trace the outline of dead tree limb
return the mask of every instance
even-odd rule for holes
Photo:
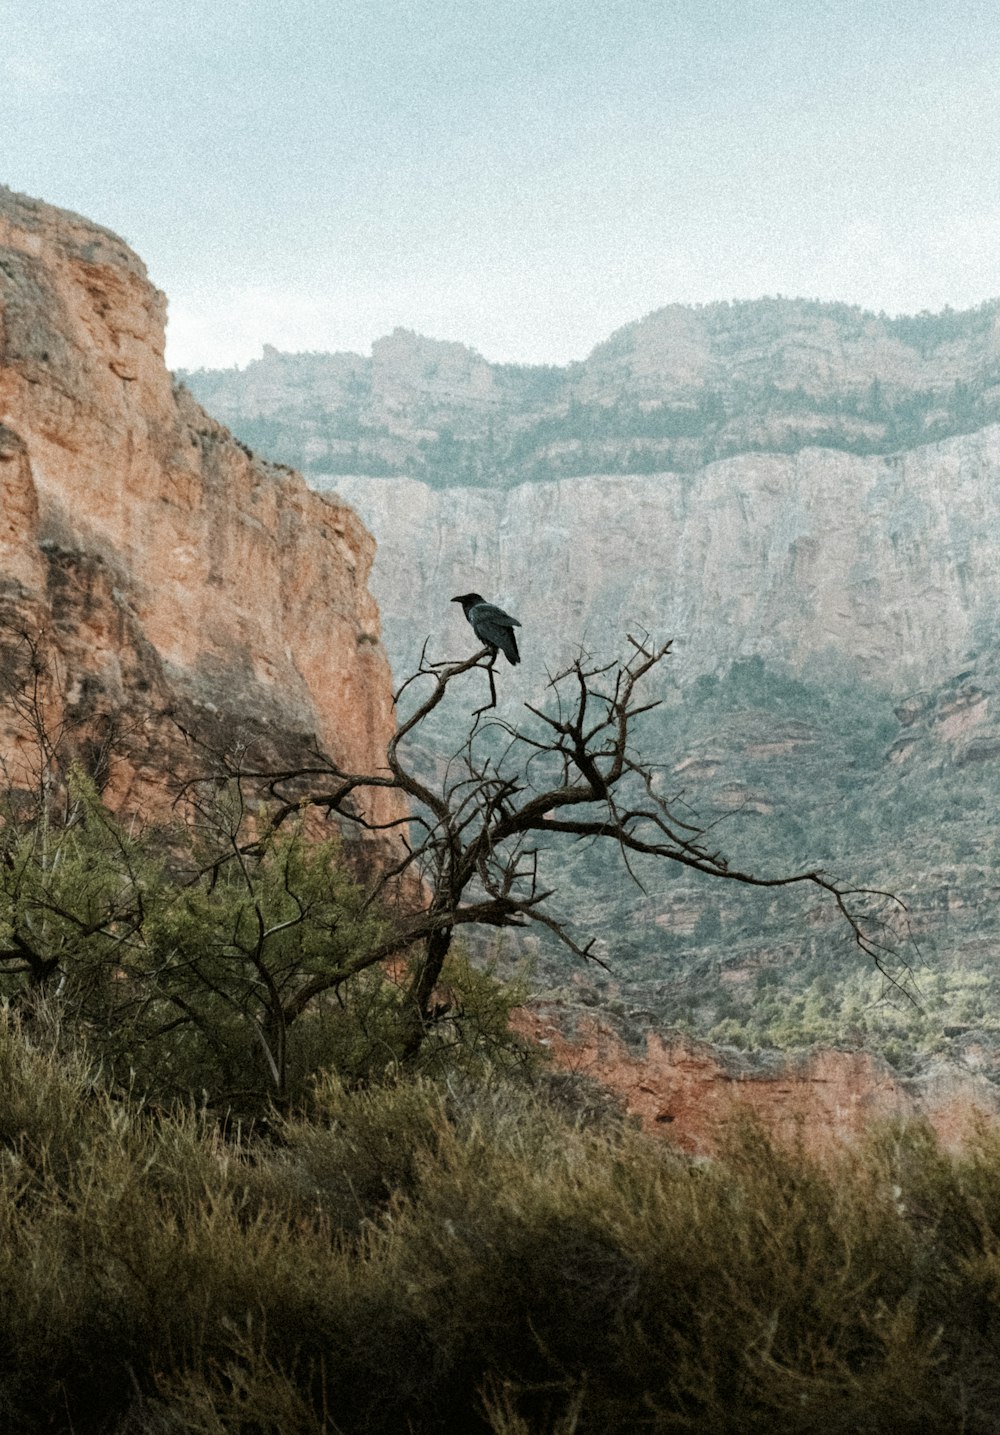
[[[414,1054],[434,1019],[433,995],[455,930],[470,924],[517,928],[533,921],[553,933],[578,957],[597,961],[592,942],[580,945],[551,906],[557,891],[541,881],[539,838],[595,839],[613,843],[627,863],[631,853],[655,857],[722,880],[759,888],[814,887],[829,898],[858,948],[892,981],[896,948],[869,910],[873,901],[894,910],[905,924],[906,907],[890,893],[847,885],[817,868],[768,876],[736,868],[708,842],[710,828],[698,826],[680,801],[659,796],[654,778],[658,767],[634,747],[636,720],[659,705],[644,689],[672,647],[629,635],[627,655],[604,665],[582,654],[551,679],[545,704],[526,704],[527,720],[516,725],[499,716],[481,725],[481,715],[496,705],[490,648],[460,662],[431,663],[423,652],[418,669],[395,693],[396,705],[422,686],[430,686],[396,727],[382,772],[351,773],[317,755],[316,765],[282,772],[255,770],[243,759],[228,777],[257,784],[274,803],[273,827],[308,809],[324,810],[346,826],[369,832],[395,831],[399,856],[380,871],[372,897],[397,889],[402,878],[415,878],[422,897],[399,915],[391,935],[329,972],[313,977],[284,998],[284,1021],[290,1024],[323,990],[334,989],[367,966],[407,952],[412,960],[407,997],[411,1028],[405,1049]],[[413,739],[447,696],[465,692],[461,680],[480,667],[489,675],[493,703],[470,712],[467,737],[439,780],[420,770]],[[405,795],[411,811],[407,821],[377,824],[366,815],[365,795],[389,787]]]

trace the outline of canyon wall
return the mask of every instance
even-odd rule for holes
[[[524,623],[520,683],[536,684],[583,643],[602,653],[633,627],[675,642],[670,670],[681,684],[752,656],[820,671],[825,660],[900,694],[941,680],[995,636],[1000,593],[1000,426],[889,456],[858,456],[826,449],[805,449],[794,455],[754,454],[714,462],[696,473],[590,477],[521,485],[511,489],[435,488],[416,480],[344,476],[315,478],[356,507],[380,543],[373,576],[393,667],[407,669],[428,634],[451,655],[461,651],[461,614],[447,605],[453,593],[477,590],[508,606]]]
[[[79,217],[0,188],[0,615],[7,682],[25,656],[23,632],[36,640],[51,678],[47,720],[76,734],[83,757],[113,729],[122,735],[103,781],[109,798],[122,807],[147,809],[165,798],[164,779],[172,767],[192,767],[181,726],[216,744],[249,743],[252,761],[294,761],[317,744],[347,768],[379,767],[393,726],[390,674],[380,640],[378,609],[366,587],[375,545],[355,513],[338,498],[316,495],[296,474],[254,457],[174,383],[163,362],[166,298],[151,285],[141,262],[117,236]],[[8,716],[2,756],[15,773],[31,759]],[[397,803],[382,796],[371,807],[376,821],[399,816]]]
[[[661,767],[663,790],[677,793],[684,817],[710,823],[713,841],[736,864],[765,876],[814,867],[897,893],[907,909],[890,947],[915,970],[914,1007],[888,989],[850,941],[832,906],[685,877],[662,863],[633,862],[641,887],[614,857],[569,844],[553,854],[548,878],[581,941],[593,935],[614,976],[589,975],[598,1009],[615,1002],[622,1031],[676,1026],[729,1043],[800,1046],[855,1036],[908,1065],[936,1052],[963,1068],[977,1049],[1000,1047],[997,895],[1000,710],[997,615],[1000,610],[1000,426],[890,455],[855,455],[824,449],[728,458],[692,474],[598,476],[496,489],[436,488],[413,479],[329,477],[380,540],[372,579],[397,677],[413,670],[425,638],[431,658],[458,658],[475,643],[452,595],[478,589],[520,617],[521,667],[498,663],[499,717],[530,723],[524,704],[545,702],[547,679],[582,647],[602,661],[624,652],[628,632],[674,638],[674,647],[647,696],[663,700],[636,728],[637,749]],[[427,747],[454,751],[478,693],[470,689],[434,716]],[[577,1004],[564,955],[529,941],[539,980]]]
[[[528,953],[567,1030],[581,1010],[602,1014],[632,1051],[676,1029],[748,1050],[849,1043],[881,1053],[897,1073],[921,1073],[940,1060],[994,1082],[1000,1039],[999,911],[1000,701],[1000,307],[889,320],[840,305],[768,300],[693,310],[673,306],[619,332],[580,363],[556,370],[493,365],[469,350],[399,331],[374,345],[372,356],[266,354],[246,370],[188,375],[190,386],[248,440],[276,456],[301,455],[313,483],[355,505],[380,543],[372,577],[397,678],[413,671],[426,639],[430,659],[461,658],[475,642],[451,596],[476,589],[520,617],[521,666],[497,665],[500,718],[531,726],[524,704],[549,701],[548,678],[583,648],[599,661],[624,653],[629,632],[674,642],[647,695],[662,702],[636,724],[636,749],[657,766],[659,789],[735,863],[764,876],[820,868],[852,883],[891,889],[904,902],[886,947],[889,969],[915,1000],[904,998],[855,947],[832,905],[695,878],[666,863],[621,861],[582,844],[542,844],[546,879],[581,943],[593,936],[609,969],[574,970],[565,953],[529,933],[497,954],[500,964]],[[458,746],[486,686],[473,673],[433,715],[422,734],[427,771]]]
[[[792,1057],[769,1053],[749,1057],[674,1033],[650,1033],[641,1045],[626,1043],[611,1023],[591,1013],[570,1026],[563,1010],[543,1003],[515,1013],[514,1026],[523,1036],[547,1049],[558,1069],[593,1079],[615,1094],[624,1110],[647,1130],[696,1155],[716,1152],[733,1120],[751,1115],[781,1141],[800,1143],[814,1154],[863,1139],[876,1124],[924,1118],[947,1149],[960,1150],[983,1126],[1000,1127],[1000,1100],[995,1057],[989,1073],[939,1062],[914,1079],[902,1078],[867,1050],[816,1049]]]
[[[370,358],[355,354],[284,354],[271,347],[243,370],[198,371],[184,376],[200,400],[252,446],[309,472],[420,478],[436,486],[512,486],[522,482],[601,473],[691,472],[718,458],[749,452],[796,452],[809,445],[860,453],[888,453],[1000,421],[1000,306],[995,302],[975,310],[889,319],[848,305],[779,298],[691,307],[671,305],[619,330],[582,361],[562,367],[498,365],[460,344],[440,342],[400,329],[373,344]]]
[[[989,988],[995,908],[992,759],[1000,753],[995,617],[1000,596],[1000,428],[990,425],[891,455],[847,453],[851,443],[884,444],[906,395],[929,394],[919,424],[967,422],[991,403],[996,316],[957,317],[952,338],[917,320],[913,332],[864,320],[851,348],[840,318],[804,310],[758,312],[758,358],[739,314],[741,382],[726,357],[726,310],[704,323],[673,309],[629,329],[567,375],[498,369],[464,350],[398,334],[380,344],[372,362],[329,355],[330,404],[373,402],[385,433],[373,449],[379,470],[431,471],[430,480],[314,473],[318,494],[287,469],[254,456],[168,376],[162,361],[165,302],[123,241],[87,221],[0,189],[0,642],[7,688],[23,673],[31,635],[51,675],[46,720],[68,732],[115,804],[149,813],[169,800],[164,774],[189,775],[197,760],[181,729],[216,744],[248,744],[256,761],[296,762],[316,743],[352,769],[379,767],[393,723],[389,676],[368,578],[385,614],[388,650],[400,675],[414,666],[426,637],[431,657],[460,657],[473,641],[451,595],[477,587],[522,617],[523,667],[499,667],[501,713],[515,718],[582,643],[599,657],[619,651],[627,631],[675,638],[654,745],[677,777],[749,821],[796,819],[795,842],[829,841],[836,812],[857,860],[890,859],[913,882],[912,920],[941,952],[923,1030],[907,1050],[923,1074],[904,1080],[861,1048],[764,1066],[668,1033],[680,1012],[691,1030],[767,1044],[762,1008],[778,1012],[792,1046],[815,1038],[816,991],[843,980],[848,998],[829,1001],[822,1037],[871,1041],[870,997],[814,912],[776,916],[659,876],[643,890],[580,857],[564,857],[559,884],[573,917],[604,934],[613,977],[539,963],[550,998],[520,1020],[566,1067],[601,1077],[644,1122],[694,1151],[710,1150],[733,1104],[748,1104],[778,1130],[856,1134],[876,1117],[928,1112],[946,1140],[959,1140],[972,1109],[995,1115],[996,1049]],[[717,400],[697,402],[701,438],[660,437],[645,452],[684,460],[663,473],[604,473],[529,484],[505,483],[455,483],[474,445],[498,455],[503,403],[520,395],[505,442],[551,471],[605,450],[627,467],[639,450],[560,432],[589,405],[623,424],[619,389],[632,385],[631,410],[681,409],[714,382]],[[316,360],[270,354],[246,380],[263,414],[305,408],[299,433],[315,469],[352,439],[325,440],[315,407]],[[702,464],[697,457],[741,440],[759,446],[781,429],[788,403],[759,404],[779,358],[785,395],[805,386],[813,418],[798,417],[790,452],[748,452]],[[838,415],[838,449],[802,446],[801,434],[827,422],[846,372],[855,412]],[[14,778],[31,779],[25,733],[6,716],[0,729],[0,755]],[[461,733],[469,704],[436,715],[442,741]],[[558,422],[541,412],[567,383],[574,391]],[[375,821],[401,815],[385,797],[368,811]],[[762,861],[771,850],[756,826],[748,843]],[[968,383],[976,396],[956,418],[956,392]],[[923,824],[911,821],[915,792],[924,798]],[[942,1059],[920,1065],[929,1042]],[[110,764],[95,762],[115,735]]]

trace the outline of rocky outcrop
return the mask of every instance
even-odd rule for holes
[[[514,1017],[515,1030],[546,1048],[557,1068],[593,1078],[614,1092],[631,1115],[687,1152],[711,1155],[734,1117],[750,1112],[779,1140],[799,1142],[815,1153],[862,1139],[876,1124],[917,1117],[927,1119],[947,1149],[960,1149],[983,1123],[1000,1128],[1000,1091],[982,1075],[943,1063],[916,1080],[901,1079],[882,1061],[865,1050],[816,1049],[794,1055],[772,1052],[751,1058],[676,1034],[649,1034],[640,1049],[625,1043],[609,1022],[590,1015],[568,1031],[564,1014],[541,1006],[519,1010]]]
[[[262,358],[241,370],[200,371],[185,376],[200,400],[252,446],[311,471],[421,478],[434,486],[509,486],[520,482],[601,473],[690,472],[715,459],[746,452],[794,452],[815,444],[858,453],[882,453],[979,428],[1000,418],[1000,307],[995,302],[967,312],[892,319],[845,305],[783,298],[697,307],[670,306],[620,330],[582,361],[560,368],[492,364],[461,344],[434,341],[401,329],[374,344],[370,359],[356,354],[284,354],[268,346]]]
[[[380,642],[378,610],[366,587],[375,544],[352,510],[339,499],[313,494],[299,476],[253,457],[173,382],[163,363],[165,299],[148,281],[142,263],[117,236],[83,219],[0,188],[0,613],[8,669],[17,658],[21,631],[38,637],[52,681],[47,718],[76,732],[82,752],[113,725],[124,736],[103,779],[110,799],[125,807],[147,809],[163,798],[165,773],[187,761],[178,723],[216,743],[249,742],[263,760],[290,761],[316,744],[353,770],[379,767],[393,723],[390,676]],[[8,720],[4,758],[17,772],[19,739]],[[380,799],[371,814],[379,820],[400,815],[393,800]]]

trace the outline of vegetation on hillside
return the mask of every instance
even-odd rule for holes
[[[943,732],[968,705],[992,713],[995,678],[989,653],[970,657],[970,668],[903,707],[876,684],[818,663],[798,673],[754,657],[676,691],[650,719],[649,746],[670,755],[670,784],[678,802],[688,802],[735,862],[753,862],[759,872],[781,870],[789,860],[804,861],[863,884],[886,885],[906,904],[915,1001],[899,997],[809,897],[776,901],[770,892],[722,890],[690,874],[657,871],[637,860],[633,865],[643,884],[609,882],[606,864],[590,851],[570,853],[562,871],[577,922],[599,937],[599,951],[612,970],[570,982],[555,950],[538,952],[536,978],[564,1000],[601,1003],[637,1043],[646,1030],[673,1027],[748,1051],[828,1045],[864,1046],[881,1053],[903,1072],[916,1072],[937,1056],[962,1057],[967,1044],[995,1046],[1000,1029],[1000,981],[994,957],[999,934],[994,893],[1000,840],[991,816],[1000,800],[994,717],[984,719],[951,742]]]
[[[5,722],[24,725],[0,814],[0,1423],[14,1435],[383,1435],[609,1435],[698,1429],[749,1432],[991,1430],[999,1394],[995,1284],[1000,1215],[1000,1142],[985,1130],[967,1157],[946,1157],[923,1128],[883,1131],[862,1151],[821,1166],[798,1150],[778,1149],[754,1126],[736,1126],[719,1160],[696,1163],[635,1129],[582,1082],[554,1076],[508,1030],[516,990],[463,960],[451,927],[545,912],[535,829],[612,841],[618,849],[754,888],[676,814],[632,744],[640,683],[660,652],[637,643],[627,664],[574,667],[553,713],[536,712],[526,773],[512,733],[479,718],[436,793],[407,773],[399,747],[455,679],[481,667],[488,655],[418,673],[431,692],[402,723],[382,774],[274,773],[254,796],[245,757],[183,787],[176,823],[147,831],[117,819],[99,800],[108,754],[81,742],[73,763],[68,730],[48,727],[40,646],[28,638],[7,654]],[[395,780],[416,800],[415,833],[394,877],[416,864],[433,897],[408,914],[378,902],[350,864],[343,840],[320,840],[308,821],[325,808],[348,818],[354,793]],[[859,949],[877,957],[845,890],[807,875],[789,878],[837,906]]]
[[[26,632],[7,644],[3,716],[17,769],[0,795],[0,995],[30,1005],[57,996],[61,1023],[81,1035],[117,1083],[163,1100],[193,1090],[191,1071],[212,1096],[240,1111],[297,1100],[317,1070],[332,1065],[353,1079],[365,1078],[371,1049],[382,1051],[382,1065],[431,1063],[442,1044],[467,1043],[469,1029],[503,1049],[506,1008],[491,1007],[472,969],[457,967],[452,939],[470,929],[541,928],[586,963],[594,943],[576,935],[559,904],[562,849],[597,861],[602,848],[630,865],[674,868],[773,898],[805,888],[835,915],[858,952],[883,974],[897,966],[892,924],[903,909],[885,892],[841,882],[817,865],[756,872],[751,864],[732,863],[662,783],[662,772],[637,746],[638,726],[661,706],[646,686],[669,649],[631,638],[628,658],[604,665],[582,655],[552,682],[548,709],[530,707],[530,724],[517,729],[495,715],[494,654],[487,647],[461,663],[423,662],[398,692],[399,723],[379,771],[350,773],[319,752],[306,768],[255,770],[245,742],[202,752],[208,766],[178,787],[174,823],[147,830],[134,818],[126,824],[103,805],[97,783],[109,773],[114,752],[52,725],[53,702],[43,643]],[[455,685],[487,680],[462,746],[437,773],[421,775],[409,749]],[[403,797],[410,815],[385,824],[393,839],[376,860],[355,857],[353,877],[338,826],[375,835],[367,795],[391,790]]]
[[[413,338],[412,369],[395,376],[401,390],[388,415],[382,412],[370,361],[355,357],[347,375],[343,355],[269,355],[287,387],[267,385],[262,401],[241,371],[201,371],[180,375],[201,403],[226,420],[239,438],[261,454],[313,474],[402,475],[439,487],[509,485],[584,475],[689,472],[717,459],[752,452],[794,453],[807,446],[822,446],[862,455],[887,454],[1000,422],[1000,360],[991,341],[999,305],[890,319],[846,305],[777,298],[683,310],[704,356],[694,375],[683,357],[675,374],[670,339],[663,340],[662,373],[649,376],[657,361],[641,351],[644,331],[662,317],[656,314],[620,330],[582,362],[565,367],[489,365],[490,394],[484,399],[479,382],[464,390],[460,378],[441,388],[432,342]],[[679,340],[682,357],[692,336],[685,333]]]
[[[852,1432],[993,1431],[1000,1394],[996,1281],[1000,1218],[1000,1144],[985,1131],[965,1157],[946,1156],[923,1127],[882,1130],[859,1152],[819,1165],[801,1151],[777,1149],[755,1127],[735,1127],[719,1160],[695,1164],[541,1076],[457,1075],[346,1083],[334,1072],[319,1078],[296,1113],[275,1114],[268,1136],[226,1134],[199,1096],[163,1111],[109,1088],[105,1073],[36,1016],[22,1024],[7,1013],[0,1022],[0,1334],[0,1423],[13,1435],[66,1430],[78,1435],[398,1435],[477,1435],[633,1435],[637,1431]]]

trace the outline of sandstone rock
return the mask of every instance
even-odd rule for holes
[[[859,1140],[878,1123],[913,1117],[926,1117],[947,1149],[960,1149],[981,1123],[1000,1127],[1000,1091],[980,1073],[948,1065],[934,1069],[918,1080],[903,1081],[880,1059],[865,1050],[819,1049],[793,1056],[775,1053],[751,1059],[678,1034],[648,1034],[642,1051],[627,1045],[608,1021],[588,1014],[569,1029],[564,1014],[541,1005],[516,1012],[513,1025],[520,1033],[544,1044],[558,1068],[594,1078],[612,1090],[643,1126],[693,1154],[712,1154],[729,1122],[742,1111],[754,1114],[779,1141],[800,1141],[814,1153]]]
[[[173,382],[162,361],[166,300],[148,281],[142,263],[117,236],[84,219],[0,188],[0,595],[8,653],[21,627],[40,635],[55,685],[48,697],[53,721],[71,718],[81,739],[114,720],[132,732],[127,753],[107,777],[109,797],[124,807],[147,809],[164,798],[164,774],[186,758],[176,719],[216,740],[256,742],[261,758],[292,761],[314,742],[352,770],[379,767],[393,726],[390,677],[380,640],[378,610],[366,587],[375,545],[354,512],[338,499],[319,497],[295,474],[254,458]],[[400,815],[394,798],[371,803],[376,821]]]

